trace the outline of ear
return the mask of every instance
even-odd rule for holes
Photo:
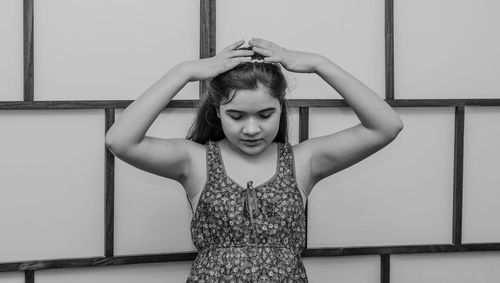
[[[220,119],[220,110],[217,106],[216,108],[216,113],[218,118]]]

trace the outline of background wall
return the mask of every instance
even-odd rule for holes
[[[23,102],[23,0],[1,0],[0,9],[0,138],[0,272],[0,282],[35,282],[23,274],[22,264],[13,271],[6,263],[62,259],[84,259],[104,256],[105,116],[105,109],[9,109],[9,103]],[[368,159],[322,181],[310,196],[308,204],[308,248],[349,248],[391,246],[453,245],[453,214],[455,150],[455,107],[396,107],[406,126],[394,142]],[[170,0],[35,0],[34,5],[34,102],[74,101],[133,100],[178,62],[198,58],[200,51],[200,1]],[[495,0],[394,0],[394,96],[395,100],[444,99],[500,99],[500,89],[497,78],[500,71],[499,2]],[[500,106],[467,106],[465,112],[463,160],[463,210],[461,244],[492,244],[486,252],[410,253],[390,255],[390,277],[381,275],[381,258],[378,253],[329,257],[304,257],[310,282],[381,282],[443,282],[499,282],[500,200],[498,165],[500,158]],[[300,1],[296,0],[218,0],[216,7],[216,51],[237,40],[260,37],[271,40],[288,48],[318,52],[330,58],[371,87],[383,98],[386,93],[385,1],[379,0]],[[139,170],[116,158],[114,166],[114,257],[196,251],[190,240],[189,222],[192,215],[183,190],[177,183]],[[192,262],[182,261],[117,266],[36,270],[36,282],[184,282]],[[359,123],[348,107],[311,107],[309,111],[309,138],[330,133]],[[168,108],[160,115],[147,134],[162,137],[184,137],[193,118],[194,110]],[[287,73],[291,86],[290,99],[342,99],[315,75]],[[175,99],[197,99],[199,83],[190,83]],[[299,142],[299,112],[296,107],[292,111],[291,142]],[[122,108],[117,107],[115,118],[119,119]]]

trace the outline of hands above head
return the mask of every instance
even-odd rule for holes
[[[212,78],[235,67],[242,62],[247,62],[251,60],[251,56],[254,55],[254,50],[237,49],[245,43],[243,39],[228,46],[219,52],[216,56],[203,59],[184,62],[182,65],[185,66],[188,73],[189,81],[198,81]]]
[[[264,61],[267,62],[280,63],[287,71],[302,73],[311,73],[316,71],[316,64],[321,58],[319,54],[291,50],[284,48],[272,42],[257,38],[252,38],[248,43],[255,52],[265,56]]]
[[[265,62],[281,64],[285,69],[292,72],[305,73],[311,73],[316,71],[317,64],[321,61],[323,57],[314,53],[290,50],[282,47],[272,42],[257,38],[253,38],[247,42],[251,50],[239,48],[245,43],[244,39],[231,44],[219,52],[216,56],[208,58],[184,62],[181,65],[188,78],[189,81],[198,81],[212,78],[237,66],[238,64],[251,61],[252,57],[255,53],[261,54],[264,58]]]

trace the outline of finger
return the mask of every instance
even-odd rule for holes
[[[253,47],[252,49],[257,53],[262,55],[265,56],[269,56],[273,55],[271,51],[270,50],[259,47]]]
[[[227,66],[227,70],[229,70],[233,68],[242,63],[250,62],[251,61],[251,57],[235,57],[230,59]]]
[[[245,40],[241,39],[243,40],[240,40],[231,44],[223,49],[222,51],[221,49],[221,53],[224,52],[226,52],[230,50],[233,50],[239,47],[245,43]]]
[[[265,48],[269,48],[276,47],[277,45],[269,41],[264,40],[264,39],[257,38],[253,38],[249,41],[249,45],[251,46],[255,46]]]
[[[261,38],[256,37],[252,37],[251,40],[248,41],[250,41],[258,43],[262,43],[266,41],[267,40],[265,40]]]
[[[238,50],[234,50],[230,52],[230,56],[233,57],[245,57],[254,55],[255,52],[253,50],[249,50],[239,49]]]
[[[257,38],[252,38],[252,39],[248,41],[249,46],[261,46],[262,44],[262,40]]]
[[[250,57],[238,57],[230,59],[235,63],[239,64],[240,63],[250,62],[253,59]]]
[[[265,57],[264,60],[265,62],[270,63],[280,63],[280,61],[278,57]]]

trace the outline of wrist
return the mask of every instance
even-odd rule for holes
[[[322,72],[326,66],[333,64],[333,62],[326,57],[322,55],[318,54],[315,54],[312,61],[312,67],[314,71],[314,72],[318,74]]]
[[[193,78],[192,69],[189,65],[191,61],[188,61],[177,64],[171,70],[171,72],[175,74],[175,76],[186,82],[190,82],[196,80],[194,79]]]

